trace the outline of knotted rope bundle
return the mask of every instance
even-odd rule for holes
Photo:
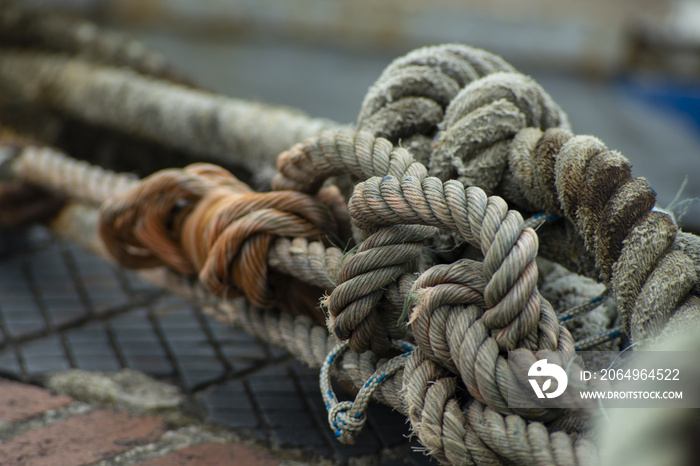
[[[474,235],[467,226],[471,216],[462,185],[476,185],[501,195],[525,212],[542,211],[564,217],[548,235],[547,255],[556,259],[567,253],[582,257],[564,263],[604,281],[610,288],[624,328],[635,341],[656,335],[697,284],[698,258],[687,235],[674,244],[678,228],[667,214],[651,210],[656,198],[644,179],[630,177],[630,162],[592,137],[571,135],[566,118],[546,93],[526,77],[501,70],[462,87],[433,82],[438,78],[453,79],[455,63],[465,67],[472,49],[450,46],[420,50],[394,62],[370,91],[360,114],[359,127],[404,143],[404,137],[420,128],[417,138],[406,142],[419,154],[429,153],[430,172],[444,179],[457,178],[461,183],[426,178],[426,170],[412,160],[403,149],[393,149],[381,139],[365,134],[327,133],[282,155],[277,162],[281,174],[272,185],[313,192],[325,177],[345,173],[360,179],[370,174],[378,176],[356,186],[349,207],[354,223],[368,233],[390,225],[429,225],[456,232],[476,247],[483,231],[491,231],[483,245],[484,267],[470,282],[469,274],[452,272],[460,267],[479,269],[470,263],[437,266],[422,274],[411,290],[420,292],[412,319],[413,335],[425,356],[458,373],[472,396],[503,414],[511,413],[498,383],[505,381],[502,351],[519,347],[530,349],[558,348],[565,353],[573,353],[573,341],[544,300],[539,300],[539,314],[534,312],[537,293],[522,292],[533,289],[537,273],[522,266],[535,258],[522,251],[509,254],[517,236],[498,226],[484,229],[480,223]],[[567,453],[559,459],[564,465],[585,460],[590,444],[565,440],[562,433],[549,439]],[[412,422],[425,444],[437,443],[432,451],[440,457],[450,434],[437,427],[438,440],[419,415]],[[331,322],[359,322],[355,317],[346,319],[331,306]],[[496,289],[513,299],[497,311]],[[335,334],[350,338],[351,348],[365,350],[366,346],[353,344],[354,334],[346,329]],[[488,247],[497,233],[503,242],[491,252]],[[502,271],[494,282],[488,281],[500,265]],[[567,429],[580,429],[581,423],[572,420]],[[414,111],[421,104],[435,111]],[[482,51],[473,51],[474,56],[483,58]],[[429,115],[420,121],[416,115]],[[362,317],[372,319],[366,310]]]
[[[138,186],[103,203],[99,233],[109,253],[122,264],[131,268],[151,268],[165,265],[185,275],[198,274],[200,282],[214,295],[229,298],[245,295],[256,307],[268,308],[284,301],[288,311],[314,314],[316,295],[306,299],[283,281],[274,291],[269,283],[267,254],[274,236],[282,234],[294,237],[334,239],[338,236],[338,225],[330,210],[338,195],[337,189],[329,188],[324,191],[325,197],[316,198],[297,192],[256,193],[226,170],[211,164],[193,164],[184,169],[163,170],[142,181]],[[313,293],[314,287],[302,288],[303,293]],[[292,296],[284,296],[280,287]]]
[[[267,273],[266,266],[314,286],[302,308],[312,309],[324,289],[331,295],[323,301],[331,331],[360,354],[344,353],[339,364],[351,380],[371,378],[375,396],[406,412],[419,439],[440,461],[457,464],[592,464],[596,454],[586,416],[551,410],[512,410],[508,405],[506,351],[516,349],[534,361],[539,351],[551,351],[564,361],[574,355],[574,339],[537,289],[537,253],[604,282],[617,305],[622,324],[634,342],[656,335],[679,307],[685,314],[698,312],[696,298],[700,251],[697,237],[681,233],[668,215],[653,210],[654,194],[643,179],[630,177],[629,162],[594,138],[570,133],[565,115],[538,85],[490,53],[457,45],[423,48],[394,62],[370,91],[361,110],[358,130],[326,132],[281,154],[272,193],[254,194],[218,168],[203,166],[157,174],[126,195],[109,201],[103,206],[101,233],[109,250],[127,266],[167,266],[186,274],[198,273],[205,286],[224,297],[245,293],[258,309],[245,306],[239,321],[252,332],[283,344],[317,366],[336,343],[308,320],[273,313],[269,306],[283,307],[288,303],[274,294],[283,280]],[[376,355],[391,347],[400,336],[415,342],[418,348],[392,367],[379,386],[373,380],[387,363]],[[306,239],[351,238],[343,219],[351,215],[360,246],[344,255],[342,249]],[[340,193],[326,181],[333,176],[352,177],[355,185],[347,210],[339,208]],[[537,236],[522,216],[542,211],[561,218],[542,227]],[[332,421],[362,414],[359,405],[335,407]],[[250,267],[257,267],[256,280],[244,281]],[[352,438],[338,423],[339,438],[351,442]],[[404,311],[410,314],[408,328],[398,318]],[[616,334],[603,326],[602,335]]]

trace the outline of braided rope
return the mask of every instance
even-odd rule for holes
[[[176,292],[202,305],[204,310],[219,318],[239,325],[252,334],[284,348],[309,365],[319,367],[335,344],[335,337],[329,335],[322,326],[313,324],[312,320],[305,316],[294,316],[274,310],[263,310],[257,309],[240,300],[218,301],[206,292],[199,284],[191,282],[180,275],[164,269],[141,272],[152,281]],[[439,430],[435,430],[431,423],[435,417],[442,418],[444,410],[435,408],[424,413],[431,417],[413,424],[416,432],[426,445],[432,445],[425,439],[438,432],[438,438],[451,461],[460,463],[466,449],[476,458],[490,458],[491,464],[498,464],[502,458],[493,455],[494,445],[486,445],[476,433],[467,416],[445,414],[446,424]],[[395,375],[385,378],[374,393],[375,398],[405,412],[415,409],[415,403],[405,395],[415,384],[420,386],[413,391],[420,391],[422,381],[406,375],[400,369]],[[337,376],[357,386],[364,384],[377,370],[378,358],[374,352],[357,353],[347,352],[339,362]],[[58,224],[95,224],[97,211],[87,210],[92,220],[81,218],[71,221],[65,218],[57,219]],[[452,407],[450,412],[458,412],[461,402],[452,395],[441,397]],[[81,215],[86,212],[79,209],[65,209],[64,215]],[[442,385],[431,380],[421,390]],[[490,429],[480,433],[488,440]],[[481,453],[475,450],[474,443],[481,445]],[[576,448],[584,454],[588,451],[584,447]],[[429,395],[421,405],[433,399]],[[505,428],[501,436],[509,438]],[[82,240],[86,239],[85,234],[76,236]],[[516,415],[507,418],[519,419]],[[86,227],[90,230],[95,227]],[[464,432],[471,433],[465,436]]]
[[[596,449],[592,442],[581,436],[571,436],[559,431],[549,432],[546,426],[536,421],[525,421],[518,415],[504,416],[474,400],[464,405],[463,396],[459,395],[457,378],[452,374],[423,355],[419,348],[405,359],[405,366],[375,385],[374,398],[408,415],[416,434],[429,453],[445,464],[498,464],[597,465]],[[309,366],[320,368],[338,344],[334,336],[305,316],[293,316],[273,309],[265,310],[256,309],[243,300],[221,301],[214,298],[198,284],[189,282],[181,276],[161,269],[154,275],[145,272],[149,280],[175,292],[202,306],[204,310],[219,319],[223,318],[255,336],[285,349]],[[333,376],[360,388],[386,363],[371,351],[360,354],[346,351],[340,353],[329,368]]]
[[[322,183],[331,176],[348,175],[361,179],[376,176],[390,175],[399,177],[410,176],[421,178],[427,176],[427,169],[421,164],[415,161],[412,155],[404,149],[395,147],[388,140],[373,136],[365,132],[347,130],[324,131],[320,136],[295,145],[291,149],[280,154],[277,160],[278,172],[271,185],[274,190],[293,190],[310,193],[316,192]]]
[[[330,351],[321,367],[320,376],[320,385],[322,396],[328,412],[328,418],[329,424],[334,431],[335,437],[343,443],[352,444],[366,422],[365,412],[374,392],[385,379],[393,375],[403,367],[407,358],[414,349],[413,345],[405,341],[393,340],[392,347],[405,353],[391,359],[379,367],[360,389],[356,396],[354,402],[344,401],[339,401],[333,391],[331,384],[331,366],[338,356],[348,349],[350,343],[346,342],[340,343]]]

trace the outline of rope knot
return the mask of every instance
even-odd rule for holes
[[[226,299],[245,295],[254,306],[266,309],[277,303],[294,313],[316,306],[309,299],[322,293],[313,291],[292,279],[274,280],[268,274],[267,253],[275,236],[314,238],[324,240],[335,239],[339,227],[326,202],[334,203],[335,199],[326,192],[317,198],[303,193],[288,191],[257,193],[226,170],[214,165],[198,163],[182,169],[163,170],[152,175],[130,190],[105,202],[101,210],[99,233],[109,253],[122,265],[132,268],[166,266],[184,274],[198,274],[200,280],[211,293]]]
[[[320,390],[328,412],[328,422],[336,438],[343,444],[353,444],[357,436],[361,431],[366,421],[365,412],[374,392],[383,382],[403,368],[408,357],[415,348],[412,344],[401,340],[395,340],[391,342],[391,347],[402,352],[382,365],[369,377],[359,390],[354,402],[338,400],[331,386],[331,366],[351,345],[346,341],[335,346],[328,354],[321,368],[319,380]]]
[[[328,418],[329,424],[335,429],[334,434],[337,439],[343,443],[348,444],[352,444],[357,436],[364,426],[366,419],[365,413],[350,414],[353,407],[353,403],[349,401],[343,401],[331,406],[328,411]]]

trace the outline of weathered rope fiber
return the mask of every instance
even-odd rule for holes
[[[52,14],[20,7],[17,2],[10,0],[0,0],[0,40],[24,47],[36,47],[78,56],[85,59],[119,67],[124,66],[143,74],[161,78],[176,82],[186,82],[184,78],[168,64],[164,56],[158,52],[148,48],[142,43],[123,33],[105,30],[86,20],[56,13]]]
[[[196,155],[204,155],[212,159],[243,166],[254,173],[270,167],[279,153],[296,143],[327,129],[338,128],[338,124],[327,120],[311,118],[299,111],[228,98],[145,76],[128,69],[110,67],[73,58],[40,52],[2,48],[0,52],[0,87],[16,100],[48,107],[92,124],[104,126],[169,147],[184,150]]]
[[[318,367],[333,344],[333,338],[329,339],[327,334],[322,328],[310,326],[310,321],[301,319],[298,324],[293,324],[287,313],[277,314],[243,306],[246,310],[245,315],[249,322],[242,324],[248,331],[287,348],[308,363]],[[241,324],[240,310],[229,302],[212,304],[211,298],[207,298],[204,290],[196,291],[197,287],[169,273],[170,278],[164,282],[169,288],[185,294],[190,293],[189,297],[205,303],[207,308],[214,306],[218,311],[213,312],[220,318],[227,315],[229,319],[236,319],[237,323]],[[393,377],[388,377],[379,385],[380,391],[376,393],[380,399],[404,410],[404,405]],[[367,364],[377,360],[373,352],[368,352],[360,357],[364,369],[349,375],[354,384],[362,385],[378,368]],[[32,171],[35,181],[43,172],[49,182],[65,186],[44,170],[33,170],[25,163],[21,163],[22,154],[15,160],[16,166],[15,175],[21,177],[24,171]],[[430,398],[422,403],[428,403],[429,408],[426,412],[427,419],[420,421],[428,427],[442,411],[439,402],[437,406],[429,404]],[[67,222],[63,216],[80,215],[80,209],[72,208],[67,210],[55,221],[64,228],[66,224],[83,223],[84,219]],[[340,367],[345,371],[350,367],[357,368],[357,362],[350,361]],[[97,171],[108,178],[114,175],[107,172]],[[456,435],[448,429],[444,432],[448,437]],[[56,166],[56,163],[47,163],[44,159],[44,166]],[[453,426],[459,432],[468,427]],[[70,164],[70,159],[63,158],[61,163]],[[162,274],[157,273],[150,278],[159,277],[163,281]],[[72,162],[83,171],[83,164]],[[425,381],[425,385],[432,385],[434,381]],[[401,377],[403,372],[397,372],[395,377]],[[318,344],[323,339],[324,347]],[[345,357],[353,357],[353,352]],[[120,186],[117,182],[111,186]],[[411,382],[404,381],[404,385]],[[419,428],[417,432],[422,432]]]
[[[115,173],[79,160],[72,159],[61,152],[51,148],[32,145],[25,141],[11,143],[4,139],[0,144],[0,178],[13,180],[24,183],[22,187],[33,186],[40,186],[49,191],[62,194],[73,202],[99,207],[106,200],[115,198],[139,187],[139,181],[131,174]],[[344,253],[341,249],[301,237],[291,239],[279,238],[272,243],[268,256],[269,265],[277,271],[290,276],[296,276],[307,283],[323,289],[332,289],[335,285],[335,277],[342,261],[352,256],[352,253]],[[337,209],[333,203],[338,201],[330,188],[327,193],[332,195],[324,201],[331,203],[330,208],[334,214]],[[91,249],[101,251],[104,245],[97,247],[85,238]],[[86,231],[93,233],[93,227],[86,227]],[[54,214],[61,204],[53,209]]]
[[[213,294],[226,299],[244,294],[256,307],[267,308],[277,305],[288,307],[287,311],[296,313],[314,311],[320,290],[314,296],[312,288],[298,288],[299,284],[290,278],[272,286],[268,275],[267,252],[276,235],[334,240],[338,234],[338,228],[328,206],[306,194],[289,191],[256,193],[224,169],[210,164],[193,164],[184,169],[161,170],[122,195],[112,198],[103,203],[99,233],[108,251],[121,264],[130,268],[150,268],[166,265],[185,275],[198,274],[200,282]],[[311,294],[306,300],[303,294]]]
[[[445,384],[429,376],[407,376],[400,370],[375,387],[374,397],[404,412],[413,411],[414,429],[421,440],[437,458],[489,458],[491,464],[498,464],[508,457],[507,448],[502,446],[497,451],[507,453],[504,457],[492,451],[499,443],[487,447],[468,422],[468,418],[461,412],[459,398],[455,398],[455,377],[450,378],[451,391],[445,392],[436,390]],[[323,326],[316,325],[306,316],[294,316],[274,310],[260,310],[243,301],[220,301],[214,298],[199,285],[167,269],[154,269],[141,272],[149,280],[202,305],[205,310],[216,317],[239,325],[251,334],[281,346],[314,368],[320,366],[336,343],[335,337],[329,335]],[[72,204],[62,210],[52,224],[56,231],[79,241],[104,254],[100,244],[95,242],[98,218],[96,209],[82,207],[78,204]],[[367,381],[385,361],[378,358],[374,352],[356,353],[347,351],[336,364],[337,376],[359,387]],[[505,439],[514,436],[506,428],[505,418],[493,411],[486,410],[490,415],[492,426],[479,434],[487,439]],[[525,439],[532,454],[541,455],[552,449],[550,435],[540,435],[531,439]],[[568,436],[553,435],[568,450],[580,452],[577,456],[586,457],[590,444],[570,441]],[[526,424],[537,433],[548,432],[544,425],[531,421]],[[402,393],[423,393],[415,400]],[[20,179],[23,174],[20,169],[14,172]],[[507,419],[522,419],[511,414]],[[481,444],[481,453],[473,446]],[[479,460],[478,464],[489,464]],[[580,461],[579,464],[593,464]],[[17,167],[27,167],[23,163]],[[444,369],[437,369],[440,374]],[[528,453],[521,453],[522,458]]]
[[[497,193],[524,212],[543,212],[563,218],[541,226],[542,238],[563,237],[568,241],[541,245],[552,257],[581,256],[566,264],[588,273],[591,262],[618,305],[624,328],[635,342],[656,335],[679,307],[686,313],[698,313],[696,293],[700,247],[696,237],[680,233],[667,215],[650,211],[655,197],[644,180],[631,178],[628,161],[593,138],[571,135],[564,115],[541,88],[492,55],[466,47],[452,45],[421,50],[402,59],[373,86],[360,117],[360,131],[331,132],[296,146],[280,157],[275,188],[303,191],[309,200],[322,195],[327,177],[348,174],[359,182],[348,205],[361,245],[333,266],[333,248],[312,248],[310,242],[298,243],[293,228],[263,254],[296,247],[310,259],[294,262],[293,255],[267,258],[295,276],[293,262],[327,269],[299,275],[328,285],[329,324],[338,337],[349,337],[348,345],[364,353],[345,353],[339,362],[340,374],[362,385],[385,364],[376,354],[403,333],[419,347],[405,359],[405,366],[376,386],[375,396],[407,413],[419,440],[441,461],[458,464],[593,464],[596,447],[586,439],[591,427],[585,416],[549,410],[512,410],[508,405],[506,351],[514,348],[535,360],[537,351],[549,350],[565,361],[573,355],[574,341],[537,289],[538,237]],[[238,307],[206,297],[201,287],[167,271],[160,271],[161,279],[269,341],[278,342],[309,363],[319,367],[335,344],[335,338],[309,319],[238,303]],[[211,167],[205,180],[174,177],[171,184],[183,196],[164,197],[160,211],[153,205],[157,228],[183,240],[186,223],[192,218],[192,239],[217,215],[207,213],[226,183],[215,183],[222,173]],[[453,244],[470,243],[472,257],[435,265],[431,250],[438,240]],[[130,223],[135,197],[125,198],[125,234],[139,234],[139,222]],[[343,219],[336,194],[324,205],[329,218]],[[428,168],[395,144],[406,142],[430,163]],[[406,305],[410,314],[409,332],[395,320]],[[164,255],[160,241],[136,256]],[[147,183],[136,187],[156,196],[161,188]],[[194,257],[205,257],[194,245],[189,250]],[[394,142],[376,136],[383,129]],[[433,111],[414,112],[418,104]],[[621,331],[613,327],[600,329],[603,333]],[[67,209],[61,215],[73,215],[77,209]],[[140,237],[136,248],[146,246]]]

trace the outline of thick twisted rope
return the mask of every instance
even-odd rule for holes
[[[327,120],[311,118],[299,111],[229,98],[146,76],[129,69],[106,66],[84,60],[29,50],[17,50],[2,48],[0,52],[0,87],[16,100],[49,108],[94,125],[99,125],[172,148],[226,163],[243,166],[254,173],[269,169],[279,153],[297,143],[328,129],[342,126]]]
[[[655,202],[654,193],[642,178],[630,178],[630,163],[617,152],[610,151],[597,139],[587,136],[572,136],[565,115],[537,84],[510,69],[503,73],[490,74],[465,86],[446,104],[444,93],[434,98],[423,91],[421,98],[432,98],[434,104],[446,108],[444,118],[438,122],[441,131],[435,135],[430,156],[430,172],[443,179],[456,178],[468,185],[480,186],[488,192],[502,194],[507,201],[527,209],[566,216],[576,227],[595,263],[599,276],[609,285],[618,304],[625,328],[637,339],[657,334],[669,315],[684,299],[697,281],[696,263],[686,255],[669,251],[678,229],[669,217],[659,212],[650,212]],[[439,74],[442,66],[436,61],[421,64],[421,70],[400,73],[402,79],[381,76],[372,89],[380,89],[388,82],[391,89],[401,87],[411,90],[428,67]],[[673,278],[659,294],[644,286],[656,268],[659,272],[655,278],[670,273]],[[370,90],[361,112],[360,123],[365,114],[374,112],[378,102],[392,102],[392,94],[388,91],[378,100]],[[412,123],[408,113],[376,120],[373,128],[390,127],[397,121],[405,121],[403,128],[410,128]],[[456,45],[416,50],[415,56],[454,52]],[[387,67],[391,70],[412,59],[410,54]],[[462,54],[484,54],[464,46]]]
[[[290,302],[290,309],[314,309],[319,292],[305,299],[300,296],[314,290],[303,288],[297,291],[282,280],[274,291],[268,275],[267,252],[274,237],[280,235],[311,238],[336,237],[337,225],[327,206],[305,194],[285,191],[257,194],[224,169],[208,164],[194,164],[183,170],[173,169],[157,172],[126,193],[110,199],[103,204],[99,232],[108,251],[121,264],[131,268],[150,268],[166,265],[183,274],[198,274],[200,280],[209,291],[218,296],[229,298],[244,294],[257,307],[268,308],[280,301]],[[292,294],[283,298],[281,292]]]
[[[431,151],[430,142],[444,116],[446,107],[463,87],[476,80],[491,73],[514,71],[512,66],[499,57],[485,51],[455,44],[418,49],[392,62],[366,94],[358,120],[358,128],[384,138],[396,145],[400,142],[422,162],[427,162]]]
[[[557,430],[552,430],[542,423],[535,421],[526,421],[519,415],[502,415],[476,400],[469,401],[464,405],[460,398],[457,379],[425,356],[421,349],[417,349],[407,359],[403,376],[403,394],[406,400],[408,415],[415,432],[429,453],[445,464],[501,465],[505,464],[572,465],[597,465],[596,449],[593,443],[580,436],[572,436]]]
[[[329,336],[323,328],[312,323],[307,317],[294,317],[286,313],[253,308],[241,301],[216,301],[200,286],[188,281],[181,276],[162,269],[141,272],[150,279],[203,305],[206,310],[219,318],[234,322],[253,334],[286,348],[298,357],[314,367],[319,367],[334,344],[335,338]],[[366,352],[362,354],[346,353],[340,363],[338,376],[360,387],[378,370],[376,364],[381,362],[373,352]],[[414,383],[409,379],[403,379],[403,371],[399,371],[392,377],[387,377],[376,388],[375,397],[403,411],[407,410],[410,404],[404,406],[404,400],[400,393],[401,384],[407,387]],[[85,211],[78,206],[68,206],[54,223],[66,233],[66,226],[77,225],[85,225],[95,221],[96,211]],[[452,423],[450,428],[445,428],[444,435],[451,439],[459,438],[459,431],[472,430],[466,422],[466,418],[462,417],[464,424]],[[40,177],[43,172],[46,181],[58,181],[43,170],[39,164],[33,172],[35,177]],[[14,173],[21,178],[27,165],[22,163],[17,163],[17,169]],[[76,232],[70,232],[79,239],[85,240],[84,228],[80,227]],[[425,428],[434,431],[429,423],[432,418],[422,421]],[[463,451],[464,446],[452,445],[450,451]],[[309,243],[303,242],[298,252],[303,252]],[[426,431],[416,426],[416,432],[420,435]],[[90,212],[93,220],[85,219],[84,215]],[[62,159],[63,163],[70,164],[70,159]],[[299,245],[302,239],[290,242]],[[439,414],[431,414],[427,410],[426,415],[435,416]],[[104,171],[103,175],[115,176]],[[22,154],[15,161],[20,162]],[[286,260],[274,259],[281,263]],[[72,215],[76,220],[68,220]],[[58,182],[58,186],[66,184]]]
[[[0,147],[0,177],[22,183],[23,187],[39,186],[51,192],[58,193],[70,199],[72,204],[65,210],[69,211],[74,208],[79,212],[84,208],[74,203],[98,206],[105,201],[137,187],[139,182],[133,175],[113,172],[72,158],[59,151],[47,147],[32,145],[27,140],[11,141],[4,137]],[[341,249],[302,237],[292,238],[278,237],[272,244],[268,254],[268,265],[277,271],[300,279],[321,289],[334,289],[338,269],[343,260],[351,257],[353,253],[344,253]],[[97,246],[91,237],[86,237],[75,230],[70,236],[90,244],[90,248],[105,253],[101,244]],[[332,195],[324,201],[334,215],[337,211],[333,203],[337,195]],[[81,221],[74,224],[67,222],[62,226],[69,230],[81,226]],[[55,214],[62,205],[53,204],[53,209],[49,212]],[[92,227],[85,227],[84,230],[92,233]],[[325,191],[329,194],[333,194],[333,189]],[[27,206],[23,204],[22,210],[26,210]],[[76,218],[82,218],[79,213]]]
[[[179,82],[187,81],[168,64],[164,56],[158,52],[148,48],[142,43],[123,33],[102,29],[95,24],[83,19],[57,13],[51,14],[21,7],[17,2],[10,0],[0,0],[0,40],[22,46],[38,47],[79,56],[86,59],[120,67],[128,67],[140,73]]]
[[[361,214],[358,224],[369,238],[378,238],[394,225],[429,225],[455,232],[482,251],[484,266],[469,265],[474,274],[454,272],[470,263],[462,262],[428,269],[413,285],[417,295],[411,325],[422,316],[432,315],[428,323],[434,332],[420,325],[424,335],[414,335],[427,356],[460,373],[462,381],[475,398],[458,414],[464,400],[448,390],[450,384],[429,376],[431,387],[441,387],[442,406],[410,417],[416,430],[440,459],[461,462],[466,450],[475,463],[514,459],[545,464],[575,464],[589,459],[590,445],[564,432],[581,430],[560,420],[547,426],[508,414],[499,384],[503,373],[498,353],[514,347],[559,349],[569,354],[571,341],[536,292],[532,250],[538,249],[534,234],[523,228],[522,217],[506,210],[505,203],[459,183],[426,178],[426,171],[406,153],[370,135],[349,137],[338,143],[332,134],[322,146],[314,142],[298,146],[282,164],[278,186],[294,182],[307,192],[316,193],[325,177],[341,172],[344,164],[357,179],[377,175],[389,177],[371,179],[359,186],[350,207]],[[643,180],[630,178],[627,160],[606,150],[595,138],[571,136],[564,122],[537,87],[511,73],[494,74],[461,90],[436,82],[436,74],[408,66],[390,77],[389,98],[382,97],[369,107],[380,108],[404,97],[393,90],[416,83],[421,99],[432,100],[448,115],[435,133],[435,127],[418,136],[416,144],[447,155],[437,165],[431,164],[432,173],[462,176],[468,184],[469,164],[494,176],[487,189],[502,193],[520,207],[566,216],[575,227],[616,300],[626,305],[625,324],[634,338],[654,335],[697,283],[698,243],[686,235],[676,235],[676,226],[665,216],[651,211],[653,196]],[[290,341],[306,337],[303,326],[292,325],[291,317],[276,318],[269,311],[250,316],[250,328],[259,333],[278,325],[271,339]],[[383,267],[376,252],[342,271],[343,283]],[[407,284],[410,256],[399,257],[404,269],[392,275]],[[644,254],[642,270],[629,271],[634,254]],[[396,308],[388,289],[380,299],[367,297],[381,307],[382,299]],[[474,348],[458,346],[459,338],[477,342]],[[465,354],[450,363],[444,363],[445,355]],[[418,408],[420,401],[407,401],[407,412]],[[669,273],[674,275],[669,285],[657,286]],[[396,374],[382,382],[395,389]],[[306,350],[305,359],[317,358],[314,348]],[[485,370],[472,370],[482,360]],[[397,107],[387,114],[402,116]],[[376,311],[364,312],[361,322]],[[647,311],[658,308],[663,311],[652,315]],[[413,382],[403,377],[404,388]],[[443,329],[440,321],[453,322]],[[633,281],[621,283],[620,276]]]
[[[454,115],[447,121],[431,162],[431,169],[438,174],[467,174],[474,171],[459,165],[466,160],[477,160],[470,168],[488,166],[483,172],[495,172],[486,188],[494,189],[501,185],[526,207],[568,216],[573,221],[595,259],[598,271],[605,281],[610,278],[610,270],[616,262],[615,240],[620,243],[625,236],[614,231],[634,224],[635,209],[650,211],[653,206],[653,195],[646,197],[645,183],[636,180],[628,181],[627,190],[621,190],[617,203],[606,197],[629,176],[629,165],[619,154],[613,153],[600,158],[591,166],[586,159],[605,151],[599,147],[595,154],[584,148],[597,146],[594,138],[577,138],[575,143],[561,150],[572,137],[566,129],[541,130],[554,126],[566,126],[564,118],[537,118],[537,107],[547,99],[517,99],[518,93],[513,91],[504,98],[482,98],[469,96],[489,88],[504,92],[503,81],[517,84],[517,76],[498,76],[493,81],[464,90],[461,99],[456,101]],[[358,186],[349,205],[356,224],[367,229],[396,224],[425,224],[459,231],[467,241],[476,239],[469,228],[460,228],[443,207],[449,197],[433,187],[419,186],[407,175],[400,182],[387,176],[381,181],[374,179]],[[302,165],[316,161],[325,168],[339,165],[338,160],[345,166],[358,167],[350,159],[359,152],[370,152],[373,162],[375,154],[365,140],[360,151],[347,147],[348,137],[340,137],[338,147],[327,143],[315,147],[308,143],[310,156],[297,152],[293,158],[280,159],[279,169],[285,178],[300,178],[293,173],[313,172],[313,167],[297,170]],[[444,354],[441,359],[449,361],[452,354],[446,341],[460,342],[469,340],[464,333],[453,332],[456,336],[451,339],[445,335],[459,326],[454,321],[434,332]],[[682,277],[694,273],[695,264],[688,259],[681,275],[682,287],[669,287],[660,299],[672,300],[671,291],[676,290],[676,297],[685,295],[696,282],[694,276]],[[463,372],[470,373],[466,364],[461,373],[472,394],[485,401],[474,378],[465,377]],[[579,166],[592,172],[585,184],[576,178],[566,179],[565,175],[584,175],[574,169],[578,159]],[[463,137],[449,137],[448,131],[455,128],[460,121],[465,129],[475,132]],[[492,405],[507,410],[503,397],[490,396],[501,391],[485,390]],[[382,156],[380,166],[385,167],[388,149],[376,151]],[[589,204],[579,208],[576,204],[580,193]],[[611,224],[602,225],[606,213],[616,218]],[[315,183],[336,171],[325,169]],[[491,364],[483,373],[494,374],[498,369]],[[489,389],[496,385],[493,379],[481,384]],[[366,199],[362,195],[366,184],[372,195]],[[571,338],[566,341],[567,351],[573,351]],[[425,321],[418,327],[430,335]],[[402,166],[410,166],[412,162],[402,157]],[[418,167],[417,183],[423,179],[423,173]],[[612,333],[601,337],[606,338],[619,333],[619,329],[612,329]],[[607,235],[610,240],[598,242],[598,236]],[[491,351],[492,359],[497,359],[497,349]],[[555,110],[538,114],[558,115]],[[461,185],[454,188],[455,194],[463,190]],[[486,337],[488,331],[485,327],[481,341]],[[497,163],[488,165],[489,160],[494,158]],[[593,345],[596,341],[588,341],[583,345]],[[519,137],[518,144],[509,141]],[[538,95],[536,86],[531,95]],[[456,140],[458,147],[449,147]],[[494,147],[501,153],[494,156]],[[476,176],[482,183],[485,176]],[[493,267],[487,256],[484,261]],[[419,343],[422,337],[415,331]],[[351,172],[357,177],[359,169]],[[561,177],[555,179],[555,170]],[[314,186],[305,188],[313,192]]]
[[[380,355],[391,347],[391,341],[404,335],[405,327],[398,322],[403,310],[403,299],[414,278],[412,273],[419,268],[417,262],[424,249],[423,241],[435,234],[435,229],[428,227],[404,225],[383,229],[368,237],[359,247],[353,257],[343,262],[338,274],[338,284],[333,290],[328,301],[329,318],[328,325],[330,330],[341,340],[349,339],[350,346],[354,351],[361,352],[371,349]],[[385,295],[398,294],[398,299],[393,302],[388,296],[379,306]]]

